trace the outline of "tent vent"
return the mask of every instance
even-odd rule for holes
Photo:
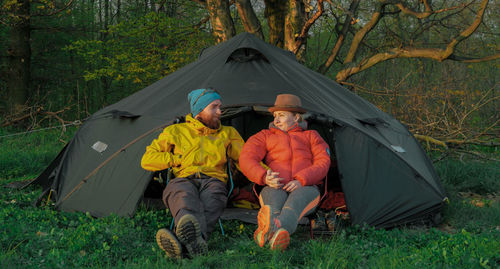
[[[114,118],[118,118],[133,119],[140,117],[140,115],[133,114],[127,111],[113,110],[112,110],[107,113],[110,113]]]
[[[239,48],[234,51],[228,58],[226,62],[234,61],[237,62],[241,62],[239,63],[254,61],[261,60],[261,59],[267,62],[269,62],[269,61],[262,53],[255,49],[251,48]]]
[[[391,147],[395,152],[402,153],[406,152],[406,150],[400,146],[392,145],[391,146]]]
[[[98,152],[101,153],[105,151],[107,149],[108,145],[100,141],[96,141],[92,147],[92,149],[93,149]]]

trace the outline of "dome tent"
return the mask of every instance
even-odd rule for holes
[[[330,171],[329,178],[338,178],[344,193],[353,224],[365,224],[382,228],[416,222],[438,222],[445,194],[430,160],[411,133],[399,122],[370,103],[326,77],[300,64],[292,53],[273,46],[247,33],[242,33],[227,41],[203,50],[197,61],[180,69],[155,83],[91,115],[55,159],[33,183],[42,184],[46,193],[51,190],[58,209],[65,211],[84,211],[98,217],[113,213],[123,216],[132,216],[154,174],[141,168],[140,161],[146,147],[167,125],[175,123],[177,118],[190,112],[186,94],[196,88],[213,87],[221,94],[223,103],[222,123],[234,126],[245,139],[265,127],[272,117],[263,111],[272,105],[277,94],[290,93],[300,97],[304,108],[308,110],[307,118],[310,128],[318,130],[333,150],[338,166]]]

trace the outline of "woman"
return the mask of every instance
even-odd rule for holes
[[[320,199],[320,193],[317,185],[321,184],[326,176],[330,165],[329,147],[315,130],[305,130],[305,124],[302,120],[302,113],[306,112],[301,106],[300,98],[291,94],[281,94],[276,97],[275,105],[268,110],[274,115],[274,121],[270,124],[269,129],[265,129],[250,137],[243,147],[239,160],[240,168],[247,178],[259,185],[264,186],[259,196],[261,207],[258,216],[258,227],[254,234],[254,240],[262,248],[268,241],[271,249],[285,250],[289,243],[290,236],[296,229],[300,218],[312,212],[318,204]]]

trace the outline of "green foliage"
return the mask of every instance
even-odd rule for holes
[[[60,213],[49,207],[34,208],[29,206],[38,196],[40,191],[31,188],[27,191],[21,191],[1,192],[2,207],[0,211],[1,222],[0,245],[3,254],[0,255],[0,263],[3,268],[18,267],[35,267],[58,268],[98,266],[99,267],[112,265],[120,261],[131,260],[135,257],[154,257],[161,258],[161,256],[155,253],[151,239],[152,234],[168,220],[163,211],[156,211],[140,210],[132,219],[113,216],[97,219],[82,213]]]
[[[116,91],[114,99],[106,102],[113,102],[130,94],[137,90],[147,86],[187,64],[195,60],[202,48],[208,46],[211,40],[210,35],[193,28],[189,20],[170,17],[162,13],[151,12],[143,16],[138,17],[110,26],[108,30],[102,30],[103,40],[93,39],[86,40],[82,39],[75,41],[66,47],[66,51],[76,53],[83,62],[87,63],[89,67],[84,73],[85,81],[99,80],[105,78],[112,81],[110,92]],[[124,89],[123,85],[132,85]]]

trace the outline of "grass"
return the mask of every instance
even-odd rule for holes
[[[61,133],[60,129],[53,129],[39,132],[8,136],[13,134],[4,129],[0,129],[0,180],[4,180],[35,177],[57,156],[57,154],[70,139],[76,131],[76,127],[68,127],[66,132]]]
[[[19,137],[0,138],[0,250],[0,268],[80,268],[84,267],[105,268],[328,268],[500,268],[500,207],[498,197],[500,190],[498,163],[448,159],[437,163],[436,168],[447,191],[450,203],[444,207],[444,224],[434,228],[400,228],[389,230],[377,230],[367,227],[351,227],[338,231],[334,236],[311,240],[307,236],[306,228],[302,227],[294,234],[288,250],[283,253],[257,247],[252,238],[255,226],[235,221],[224,221],[226,237],[215,231],[209,241],[210,254],[190,260],[174,261],[168,259],[155,243],[154,235],[157,229],[166,226],[170,219],[163,210],[149,210],[141,206],[133,218],[125,218],[112,215],[104,218],[94,218],[84,213],[57,212],[51,204],[38,207],[31,206],[41,193],[41,189],[35,185],[23,190],[5,188],[6,183],[36,176],[57,154],[64,144],[58,141],[60,133],[56,130]],[[61,139],[67,140],[72,134],[64,134]]]

